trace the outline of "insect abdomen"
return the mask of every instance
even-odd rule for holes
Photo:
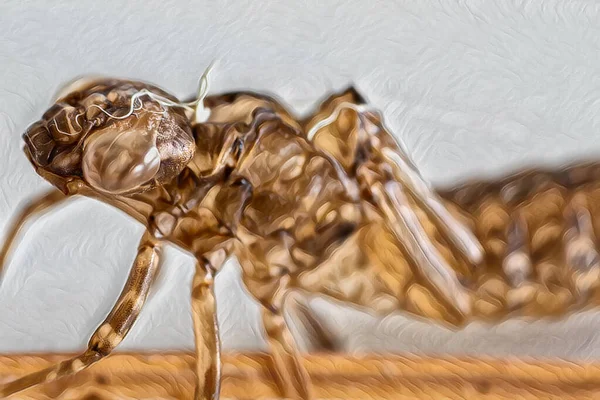
[[[537,316],[558,315],[595,304],[600,285],[600,258],[598,253],[600,232],[600,164],[591,163],[572,166],[555,172],[539,170],[526,171],[497,182],[474,182],[453,190],[439,192],[449,205],[470,222],[486,253],[484,264],[473,270],[465,278],[466,283],[474,292],[474,317],[499,319],[514,314]]]

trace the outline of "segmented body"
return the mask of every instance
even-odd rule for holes
[[[470,314],[457,314],[418,271],[369,194],[352,168],[361,156],[357,139],[349,135],[342,144],[316,146],[306,135],[306,121],[298,121],[271,98],[246,92],[209,97],[206,103],[212,114],[207,122],[193,127],[193,140],[187,140],[182,111],[169,111],[171,118],[180,124],[183,139],[173,140],[173,135],[158,138],[174,156],[162,175],[171,176],[180,169],[176,178],[129,195],[112,195],[111,201],[155,230],[155,234],[173,242],[200,257],[216,257],[214,265],[234,254],[240,259],[247,283],[259,287],[288,274],[292,286],[313,293],[322,293],[385,313],[400,309],[453,324],[463,324],[472,318],[501,319],[513,315],[556,315],[591,304],[599,268],[595,250],[596,225],[584,215],[597,216],[596,187],[600,173],[594,164],[556,172],[527,172],[501,181],[476,183],[439,193],[453,216],[471,227],[484,247],[486,260],[475,268],[462,258],[421,208],[413,207],[432,242],[454,269],[468,292],[472,306]],[[145,84],[108,81],[71,94],[45,113],[41,121],[30,129],[28,140],[40,151],[32,155],[38,163],[53,173],[80,175],[82,148],[72,138],[85,132],[74,126],[101,125],[111,118],[90,104],[103,104],[107,111],[127,109],[129,100],[135,92],[148,87],[167,97],[167,93]],[[578,251],[583,255],[567,256],[575,240],[582,237],[595,246]],[[357,129],[342,121],[337,136]],[[194,143],[195,151],[185,151],[181,161],[179,149]],[[157,106],[151,99],[146,99],[135,108]],[[75,134],[61,136],[59,126]],[[43,135],[54,137],[55,141],[44,140]]]
[[[499,180],[472,182],[450,190],[440,190],[439,194],[448,202],[449,210],[462,214],[471,226],[484,247],[486,256],[485,263],[465,274],[465,285],[471,288],[475,296],[475,314],[487,318],[502,319],[517,315],[542,316],[559,316],[578,309],[596,306],[599,300],[600,268],[597,237],[600,232],[600,202],[600,164],[592,162],[570,165],[552,170],[548,169],[526,170]]]
[[[417,213],[432,241],[453,267],[470,295],[473,307],[470,315],[457,315],[415,269],[402,244],[387,227],[385,219],[351,176],[320,152],[291,124],[282,124],[285,116],[268,107],[253,113],[251,124],[207,123],[195,128],[196,157],[174,187],[166,186],[170,198],[179,198],[170,210],[155,211],[152,218],[161,235],[200,256],[221,248],[215,255],[220,260],[229,255],[236,255],[241,262],[247,283],[267,286],[282,275],[290,276],[292,286],[313,294],[320,293],[382,313],[404,310],[417,315],[459,325],[474,319],[499,320],[513,316],[555,316],[594,305],[600,265],[594,257],[595,247],[581,250],[590,257],[588,262],[568,257],[567,252],[582,235],[595,242],[597,227],[590,233],[582,232],[588,222],[594,226],[600,192],[600,168],[595,164],[579,165],[556,171],[530,171],[492,182],[473,182],[455,189],[438,191],[451,213],[473,229],[485,250],[485,261],[474,268],[456,254],[455,250],[421,209]],[[208,173],[207,153],[213,158],[230,157],[222,171]],[[528,271],[513,271],[521,267],[520,260],[509,262],[517,250],[531,263]],[[228,153],[228,144],[238,140],[236,153]],[[586,222],[586,211],[590,213],[592,221]]]
[[[127,285],[104,323],[94,332],[85,353],[46,370],[19,379],[0,389],[0,394],[8,394],[79,371],[109,354],[126,335],[139,313],[156,270],[161,242],[169,241],[196,257],[196,272],[191,289],[197,356],[197,397],[209,399],[218,391],[219,351],[212,275],[229,256],[239,259],[246,288],[262,306],[263,324],[273,357],[279,389],[288,398],[311,398],[311,386],[283,317],[286,296],[293,290],[332,297],[383,314],[401,311],[459,326],[476,319],[498,320],[518,315],[555,316],[597,304],[600,261],[597,246],[600,187],[600,167],[593,163],[555,172],[528,172],[499,181],[473,183],[451,190],[431,191],[389,133],[378,114],[365,109],[362,97],[352,88],[329,97],[309,119],[297,119],[272,98],[252,93],[235,93],[205,98],[211,116],[199,123],[182,109],[175,98],[149,84],[116,80],[98,80],[70,90],[25,133],[26,152],[37,172],[67,195],[86,195],[117,207],[146,226]],[[37,201],[25,215],[41,211],[62,199],[54,193]],[[6,245],[0,254],[4,258],[11,244]]]

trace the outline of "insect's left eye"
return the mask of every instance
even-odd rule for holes
[[[161,162],[160,154],[156,145],[156,135],[154,130],[149,130],[148,125],[136,119],[135,122],[127,121],[118,122],[96,132],[88,139],[84,147],[82,169],[85,180],[93,187],[101,191],[117,194],[132,191],[148,182],[155,177],[160,168]]]

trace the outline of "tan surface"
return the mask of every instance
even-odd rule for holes
[[[302,360],[314,383],[316,396],[323,399],[343,398],[384,399],[419,398],[451,399],[474,398],[497,399],[572,398],[598,398],[600,394],[600,364],[576,364],[559,361],[544,362],[536,361],[454,358],[443,359],[371,355],[360,358],[350,358],[339,355],[310,355]],[[176,353],[164,354],[116,354],[72,377],[25,391],[10,398],[12,399],[160,399],[190,399],[193,392],[192,354]],[[275,398],[273,381],[268,370],[268,357],[261,354],[225,354],[223,360],[223,375],[222,398],[258,399]],[[45,367],[69,356],[65,354],[0,356],[0,383]]]

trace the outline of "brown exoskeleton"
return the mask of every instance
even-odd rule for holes
[[[193,284],[192,301],[198,360],[198,397],[210,398],[218,394],[219,351],[212,285],[213,277],[227,257],[234,255],[240,260],[247,289],[262,304],[264,323],[283,396],[310,398],[310,385],[297,356],[296,348],[285,324],[282,312],[286,294],[293,288],[324,291],[316,285],[321,272],[344,267],[347,273],[368,271],[373,298],[351,295],[347,299],[378,308],[396,309],[413,274],[401,250],[405,244],[408,257],[456,316],[470,314],[468,298],[449,263],[434,249],[406,199],[405,185],[470,262],[478,262],[482,254],[473,236],[445,210],[436,196],[432,195],[373,113],[364,116],[353,138],[353,150],[349,154],[330,153],[322,132],[308,129],[315,122],[299,121],[271,98],[245,93],[208,97],[205,102],[211,116],[203,123],[191,124],[194,115],[187,114],[175,98],[153,86],[137,82],[113,80],[97,80],[72,86],[25,134],[25,152],[39,174],[59,189],[31,204],[18,221],[2,253],[3,260],[18,229],[27,216],[39,212],[71,195],[83,195],[98,199],[127,212],[147,227],[128,281],[115,307],[90,339],[88,351],[57,366],[17,380],[0,388],[2,396],[81,370],[109,354],[126,335],[141,309],[157,267],[160,245],[164,242],[174,243],[197,257],[197,269]],[[356,100],[359,96],[351,89],[338,99]],[[365,267],[369,264],[382,271],[381,278]],[[317,119],[325,119],[333,110],[319,112]]]
[[[275,377],[283,397],[312,398],[312,389],[282,314],[287,296],[294,290],[323,294],[382,313],[402,310],[458,326],[476,318],[502,318],[517,312],[540,315],[558,314],[588,303],[600,270],[592,221],[594,188],[583,184],[595,181],[598,168],[575,169],[559,174],[528,174],[494,185],[477,184],[438,195],[427,186],[382,123],[380,115],[366,108],[362,97],[352,88],[329,97],[310,118],[299,120],[270,97],[249,93],[234,93],[205,98],[205,106],[211,111],[208,120],[197,123],[172,95],[144,83],[115,80],[98,80],[77,86],[62,97],[25,133],[26,153],[39,174],[60,189],[36,201],[23,212],[0,256],[3,260],[22,221],[71,195],[87,195],[119,208],[147,227],[128,281],[111,313],[93,334],[87,350],[79,356],[0,387],[2,396],[76,372],[107,356],[127,334],[142,307],[157,266],[161,243],[170,242],[194,255],[198,262],[192,288],[192,306],[197,355],[197,399],[218,397],[219,367],[219,342],[212,286],[214,275],[228,257],[235,256],[241,263],[246,288],[262,306],[263,323],[272,355]]]

